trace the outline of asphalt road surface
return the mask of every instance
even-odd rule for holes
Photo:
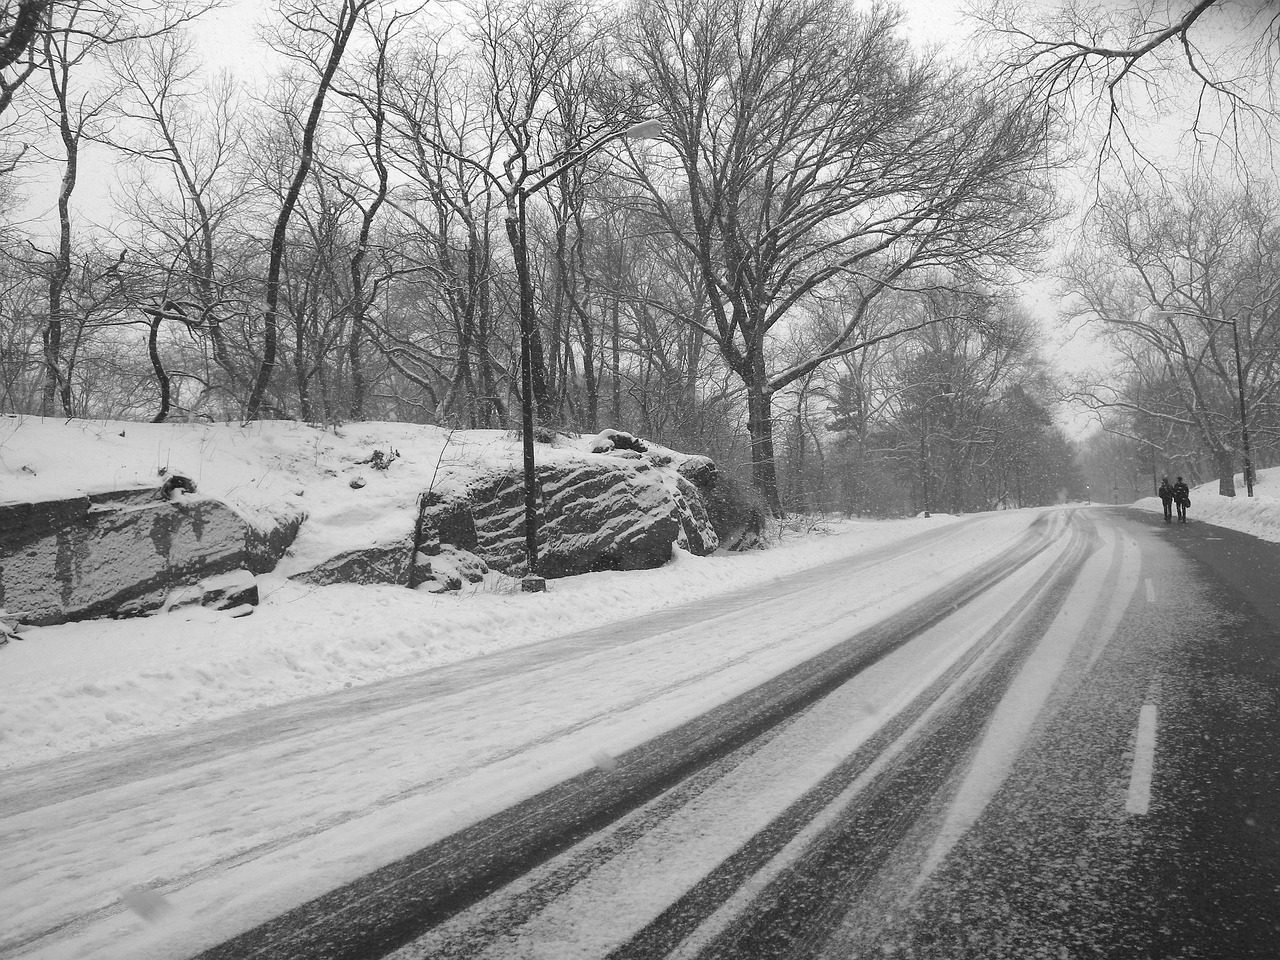
[[[1111,507],[1064,512],[920,607],[856,636],[691,723],[207,952],[205,959],[250,957],[545,958],[1054,958],[1280,958],[1280,546],[1196,522],[1166,525],[1159,516]]]

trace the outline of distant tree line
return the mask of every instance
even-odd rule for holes
[[[1238,186],[1202,178],[1185,178],[1152,186],[1142,182],[1112,187],[1094,212],[1090,244],[1080,246],[1067,262],[1066,279],[1081,318],[1091,326],[1113,360],[1075,385],[1075,397],[1094,409],[1107,435],[1097,439],[1089,456],[1100,483],[1126,498],[1154,495],[1160,476],[1181,474],[1196,484],[1216,479],[1220,495],[1235,496],[1244,467],[1246,426],[1254,469],[1280,463],[1280,197],[1264,179]]]
[[[767,508],[889,513],[962,510],[1052,502],[1073,490],[1069,446],[1047,413],[1048,382],[1034,325],[1007,296],[1011,271],[1032,265],[1054,216],[1052,119],[1018,88],[909,45],[894,9],[835,0],[637,0],[622,7],[579,0],[484,0],[444,12],[373,0],[277,0],[261,26],[263,78],[209,73],[198,56],[201,2],[60,0],[0,3],[0,410],[66,417],[350,420],[387,419],[499,430],[517,427],[521,402],[519,253],[527,257],[532,318],[530,397],[544,426],[588,432],[612,425],[744,466]],[[104,223],[76,214],[86,151],[112,156],[121,176]],[[17,216],[24,177],[58,180],[51,228]],[[621,133],[650,118],[663,121],[662,138],[632,141]]]

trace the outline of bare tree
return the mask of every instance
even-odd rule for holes
[[[110,62],[125,86],[108,111],[114,123],[103,138],[126,157],[133,169],[121,205],[127,219],[120,233],[121,243],[130,250],[133,265],[145,267],[152,277],[140,290],[146,314],[158,325],[160,319],[176,321],[207,345],[220,378],[206,368],[203,378],[205,391],[223,394],[218,406],[225,415],[241,411],[248,380],[228,341],[227,326],[244,315],[245,283],[230,252],[228,234],[249,195],[242,163],[244,147],[242,114],[245,104],[235,80],[225,73],[208,83],[199,83],[191,36],[177,31],[114,51]],[[157,165],[167,176],[155,178]]]
[[[1131,1],[1088,5],[1067,0],[1056,6],[1023,4],[1010,0],[986,0],[976,5],[975,15],[998,43],[1003,72],[1029,80],[1032,93],[1052,108],[1064,107],[1080,116],[1101,117],[1106,125],[1098,157],[1104,157],[1122,143],[1139,146],[1132,126],[1152,110],[1185,105],[1190,133],[1214,141],[1225,132],[1235,140],[1247,125],[1255,132],[1264,131],[1274,113],[1274,80],[1280,41],[1280,20],[1270,4],[1231,3],[1226,0],[1191,0],[1173,5]]]
[[[315,159],[317,133],[324,111],[327,98],[347,49],[368,11],[379,0],[344,0],[335,8],[318,0],[282,0],[278,11],[281,21],[271,39],[272,47],[299,68],[298,82],[310,85],[303,114],[295,119],[298,124],[298,152],[276,215],[269,245],[262,319],[263,340],[260,364],[246,406],[246,419],[257,419],[277,362],[281,279],[290,221]]]
[[[108,103],[117,95],[119,84],[99,69],[105,50],[160,35],[204,13],[210,6],[143,2],[103,5],[91,0],[58,0],[51,6],[49,24],[41,31],[42,71],[49,86],[40,93],[41,108],[54,128],[60,149],[52,158],[62,167],[57,198],[58,234],[55,248],[48,252],[48,318],[43,338],[45,374],[41,408],[45,416],[51,416],[60,397],[63,413],[71,414],[70,387],[63,361],[63,332],[70,319],[65,312],[64,293],[72,269],[73,235],[71,200],[78,181],[80,150],[86,138],[93,136]]]
[[[1077,396],[1097,410],[1119,411],[1164,423],[1169,428],[1192,427],[1215,462],[1221,495],[1234,496],[1234,461],[1243,444],[1237,401],[1240,391],[1246,396],[1248,418],[1270,432],[1278,389],[1275,374],[1280,357],[1280,284],[1275,279],[1280,257],[1276,230],[1280,223],[1280,204],[1260,187],[1231,192],[1192,179],[1156,191],[1135,187],[1113,191],[1093,214],[1100,241],[1078,251],[1068,262],[1067,286],[1080,300],[1079,313],[1098,329],[1119,358],[1119,374],[1101,375],[1077,387]],[[1232,322],[1238,326],[1242,383],[1238,382]]]
[[[920,268],[965,264],[976,271],[1026,256],[1047,216],[1043,181],[1046,127],[1019,99],[981,91],[975,83],[929,58],[915,58],[898,33],[899,16],[881,7],[860,14],[839,0],[732,0],[639,0],[628,45],[638,84],[666,114],[675,164],[637,167],[669,232],[699,266],[713,320],[703,328],[746,387],[754,482],[774,510],[779,507],[774,461],[771,405],[774,394],[829,361],[866,346],[860,333],[866,309]],[[855,306],[845,327],[800,361],[776,368],[770,355],[773,333],[838,276],[855,279]],[[676,183],[692,202],[676,205],[669,199]]]
[[[415,267],[405,296],[412,304],[413,320],[399,328],[388,319],[374,330],[377,343],[397,371],[430,396],[437,414],[452,423],[489,427],[507,424],[505,396],[511,381],[506,349],[497,326],[499,268],[493,253],[498,198],[489,180],[500,140],[487,104],[486,84],[474,74],[470,62],[444,56],[434,41],[416,45],[398,64],[389,94],[394,162],[410,184],[400,197],[392,198],[402,218],[400,247]]]
[[[41,20],[50,4],[48,0],[17,0],[14,4],[7,1],[0,5],[0,71],[8,68],[20,60],[34,43]]]
[[[325,167],[335,189],[358,214],[359,220],[347,265],[349,327],[346,348],[347,364],[351,382],[347,413],[352,419],[364,418],[367,391],[363,349],[368,336],[369,313],[379,285],[388,280],[370,275],[374,227],[391,194],[388,149],[390,107],[388,101],[390,78],[393,71],[391,48],[394,39],[403,31],[405,23],[420,12],[421,7],[384,15],[381,11],[365,10],[366,28],[373,45],[371,53],[345,72],[335,91],[346,102],[347,152],[373,181],[336,164]]]
[[[42,45],[38,32],[47,19],[51,0],[0,0],[0,117],[4,116],[22,87],[36,74],[41,62]],[[23,144],[0,151],[0,179],[12,172],[30,147]],[[3,140],[16,144],[17,139],[13,116],[4,117]]]

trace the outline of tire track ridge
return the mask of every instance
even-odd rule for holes
[[[753,901],[761,907],[749,916],[739,914],[703,947],[680,954],[703,960],[769,960],[817,956],[843,919],[847,903],[874,878],[942,786],[962,764],[969,748],[985,730],[992,703],[1011,683],[1079,579],[1096,539],[1081,536],[1067,575],[1060,578],[1041,599],[1024,633],[981,678],[930,714],[931,704],[913,724],[921,729],[900,739],[889,749],[903,744],[857,795],[857,805],[847,805],[805,850],[805,858],[795,860],[769,880]]]
[[[1008,551],[984,563],[938,594],[934,602],[893,616],[665,734],[618,757],[619,770],[609,774],[590,770],[484,820],[201,953],[200,960],[307,957],[311,960],[343,960],[380,956],[411,940],[644,803],[697,770],[721,758],[819,698],[1001,580],[1049,546],[1048,521],[1042,515]]]

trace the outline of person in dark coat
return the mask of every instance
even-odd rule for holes
[[[1173,487],[1173,492],[1174,500],[1177,506],[1177,510],[1179,522],[1186,523],[1186,513],[1187,509],[1190,505],[1189,488],[1181,476],[1178,476]]]
[[[1171,506],[1174,496],[1174,491],[1166,476],[1162,480],[1158,490],[1158,496],[1162,502],[1165,522],[1168,523],[1172,521],[1172,511]]]

